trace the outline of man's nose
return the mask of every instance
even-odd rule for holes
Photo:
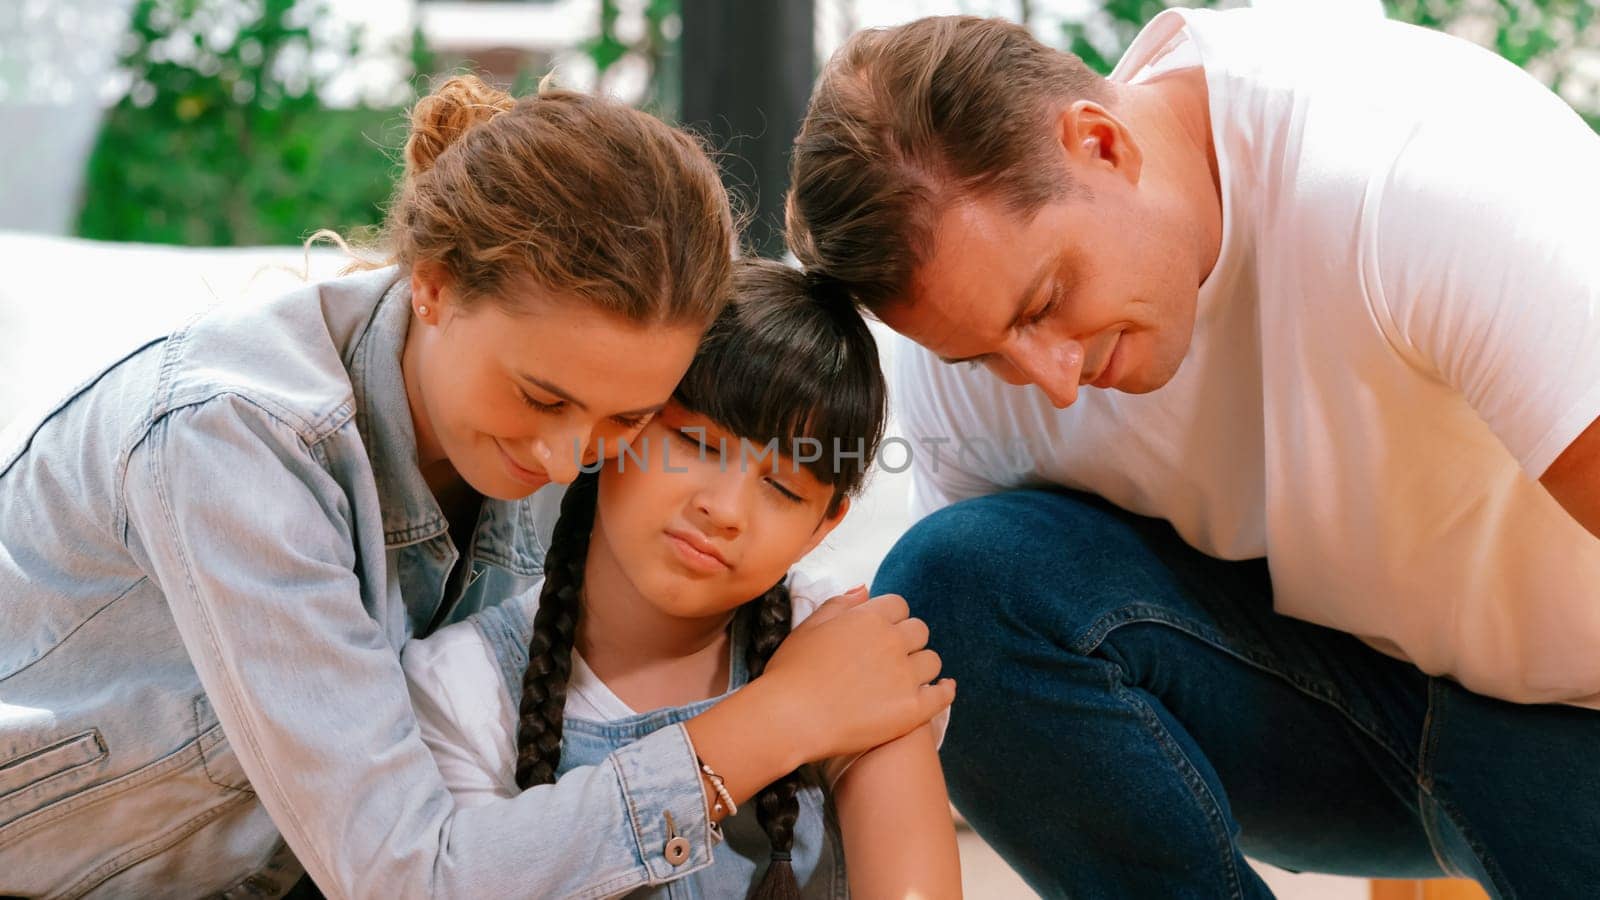
[[[1019,341],[1000,354],[1007,364],[1020,376],[1023,383],[1034,385],[1043,391],[1057,409],[1064,409],[1076,401],[1084,359],[1084,345],[1075,339],[1056,338],[1047,340]]]

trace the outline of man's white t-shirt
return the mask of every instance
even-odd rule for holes
[[[476,806],[521,793],[515,782],[517,707],[520,698],[512,699],[490,647],[472,621],[465,621],[446,626],[428,637],[406,642],[401,659],[422,739],[432,753],[446,785],[455,801],[462,806]],[[604,723],[630,718],[643,711],[634,711],[600,679],[574,649],[565,710],[566,717]],[[827,600],[846,591],[849,586],[827,577],[795,571],[789,575],[793,625],[799,625]],[[825,782],[831,787],[859,755],[827,760],[821,765]],[[505,602],[537,605],[542,580],[526,592]],[[948,722],[948,709],[932,720],[936,736],[941,739]]]
[[[1600,141],[1560,99],[1506,62],[1464,41],[1398,23],[1354,18],[1307,21],[1265,10],[1169,11],[1146,26],[1111,78],[1146,81],[1187,64],[1204,66],[1222,188],[1224,236],[1218,263],[1201,288],[1193,342],[1175,379],[1154,393],[1135,395],[1084,387],[1075,406],[1058,412],[1038,389],[1008,386],[985,370],[944,365],[922,348],[902,346],[895,374],[896,404],[914,448],[913,517],[972,495],[1049,482],[1092,491],[1129,510],[1169,520],[1191,546],[1225,559],[1267,556],[1279,612],[1348,632],[1480,693],[1520,702],[1563,702],[1600,708],[1600,545],[1536,480],[1600,413]]]

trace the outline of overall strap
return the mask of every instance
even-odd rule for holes
[[[474,614],[470,619],[483,637],[504,680],[509,696],[515,700],[522,696],[523,677],[528,664],[528,645],[533,633],[533,610],[538,602],[537,587],[531,591]]]

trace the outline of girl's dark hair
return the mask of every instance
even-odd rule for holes
[[[771,261],[745,260],[735,264],[733,301],[713,324],[673,399],[741,438],[764,445],[775,439],[787,456],[793,439],[816,440],[822,458],[802,463],[821,481],[834,489],[827,515],[835,514],[843,500],[860,489],[880,439],[886,418],[886,388],[872,335],[839,286]],[[598,473],[585,473],[568,488],[545,563],[545,580],[534,624],[520,708],[516,776],[520,788],[554,782],[559,763],[563,716],[585,567],[598,494]],[[798,769],[763,789],[754,801],[758,818],[772,845],[772,858],[750,898],[760,900],[799,897],[799,886],[790,863],[802,776]],[[751,679],[758,677],[791,628],[792,604],[787,585],[782,580],[738,610],[749,639],[745,658]]]

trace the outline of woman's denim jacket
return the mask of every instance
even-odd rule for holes
[[[520,592],[538,576],[557,490],[518,502],[486,501],[466,555],[464,588],[446,597],[446,577],[460,555],[420,472],[400,362],[409,319],[409,280],[391,268],[306,287],[267,304],[226,304],[101,371],[42,418],[15,424],[0,440],[0,895],[141,897],[278,896],[305,867],[330,897],[516,897],[537,881],[544,896],[593,896],[609,892],[620,872],[640,885],[661,883],[711,863],[710,831],[692,749],[681,726],[663,729],[549,785],[477,809],[456,810],[415,724],[398,657],[403,641]],[[668,811],[691,852],[675,866],[666,857]]]

